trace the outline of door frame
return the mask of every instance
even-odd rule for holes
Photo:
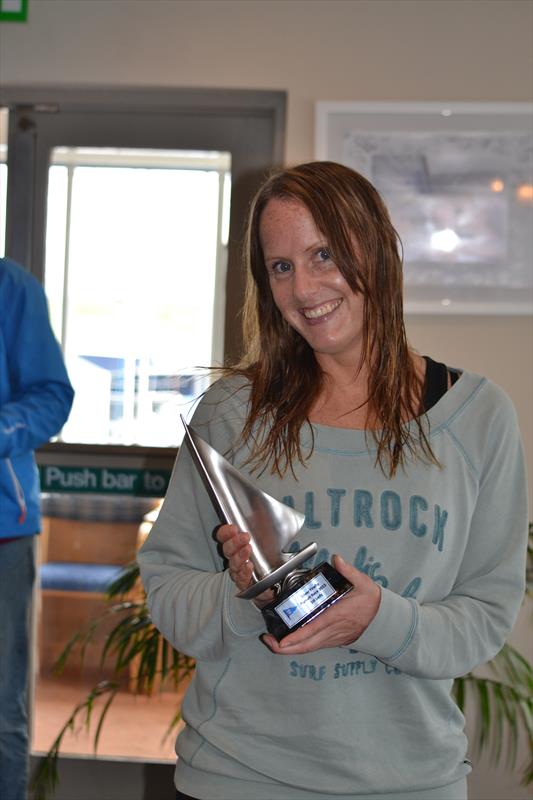
[[[242,347],[240,326],[235,325],[244,301],[244,272],[241,261],[241,245],[244,222],[252,196],[269,172],[283,163],[284,151],[287,95],[286,91],[189,88],[124,88],[37,86],[7,86],[0,87],[0,105],[9,107],[6,255],[22,264],[43,283],[49,141],[45,131],[56,117],[68,146],[70,134],[79,142],[80,118],[86,117],[88,126],[98,114],[105,120],[121,117],[148,125],[154,120],[175,125],[176,139],[173,149],[210,149],[229,150],[232,154],[232,191],[226,287],[225,340],[225,359],[238,360]],[[262,133],[250,136],[245,145],[239,139],[247,125]],[[135,125],[129,125],[128,134],[136,141]],[[93,146],[105,146],[105,141],[93,141]]]

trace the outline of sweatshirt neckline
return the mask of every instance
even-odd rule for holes
[[[374,452],[376,448],[371,430],[343,428],[328,426],[317,423],[310,423],[310,431],[309,426],[305,426],[302,432],[303,444],[311,444],[311,430],[314,442],[314,448],[318,450],[332,450],[349,453]],[[430,438],[436,436],[447,423],[467,405],[485,381],[482,377],[474,373],[463,371],[460,377],[456,382],[425,415],[429,423]],[[408,424],[416,436],[418,432],[416,420],[412,420]]]

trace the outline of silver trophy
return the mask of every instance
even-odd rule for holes
[[[287,547],[303,526],[305,517],[302,513],[285,505],[258,489],[229,462],[187,425],[182,416],[187,446],[206,487],[218,516],[223,523],[234,524],[242,531],[250,533],[251,559],[253,568],[252,585],[237,596],[250,600],[276,584],[283,584],[284,579],[301,566],[306,560],[317,552],[317,543],[311,543],[296,553],[286,553]]]
[[[257,488],[226,459],[189,427],[182,416],[187,447],[202,478],[221,523],[234,524],[242,531],[250,534],[252,572],[252,584],[236,596],[245,599],[252,599],[272,587],[276,599],[262,609],[268,630],[279,639],[312,619],[353,588],[333,567],[325,562],[311,570],[301,568],[302,564],[317,552],[317,544],[312,542],[295,553],[287,552],[288,546],[304,525],[305,516],[300,512],[280,502]]]

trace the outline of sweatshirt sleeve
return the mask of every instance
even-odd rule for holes
[[[3,303],[0,324],[1,328],[0,347],[5,349],[0,355],[7,365],[8,402],[0,402],[0,459],[20,456],[41,446],[60,430],[68,417],[72,404],[74,393],[65,368],[61,351],[50,326],[46,297],[40,284],[30,275],[24,275],[20,281],[9,276],[2,282]]]
[[[220,524],[202,481],[191,458],[187,448],[184,444],[180,449],[163,505],[156,521],[138,556],[142,580],[147,594],[148,605],[153,622],[169,642],[178,650],[198,660],[215,660],[228,653],[234,645],[245,637],[257,636],[265,629],[261,614],[251,601],[235,598],[236,589],[227,572],[214,535],[216,527]],[[204,425],[205,410],[209,403],[204,402],[197,411],[191,423],[220,453],[224,447],[211,438],[209,425]]]
[[[517,617],[525,591],[525,566],[528,530],[527,487],[524,460],[516,416],[510,400],[502,393],[500,405],[496,413],[482,425],[480,466],[475,455],[471,456],[473,469],[477,472],[479,485],[476,503],[466,535],[467,543],[462,562],[451,593],[440,602],[421,602],[400,596],[389,589],[383,589],[379,611],[370,625],[353,646],[413,676],[433,679],[458,677],[493,658],[502,647]]]

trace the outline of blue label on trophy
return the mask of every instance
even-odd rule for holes
[[[336,591],[322,573],[319,573],[291,594],[282,602],[275,606],[275,611],[283,621],[288,628],[293,628],[298,622],[306,617],[323,604],[325,600],[334,595]]]

